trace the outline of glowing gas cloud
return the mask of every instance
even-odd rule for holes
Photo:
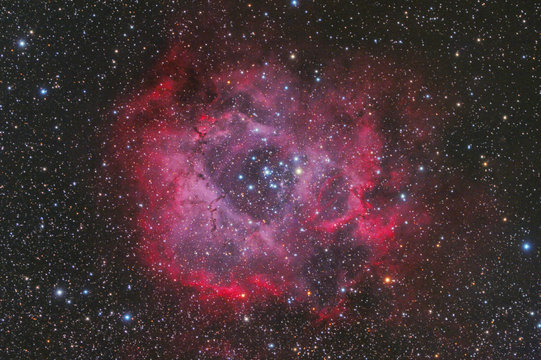
[[[422,157],[422,145],[431,136],[433,120],[437,115],[433,108],[423,101],[423,86],[408,70],[393,69],[359,55],[340,62],[330,61],[310,73],[298,71],[294,55],[281,60],[278,56],[262,57],[258,49],[236,49],[226,56],[207,63],[186,47],[175,46],[154,67],[151,78],[120,107],[112,139],[114,156],[126,182],[131,185],[137,207],[138,253],[145,266],[168,277],[172,281],[194,289],[201,298],[225,298],[233,303],[248,303],[268,299],[309,303],[320,309],[339,306],[347,289],[353,288],[370,275],[393,272],[389,254],[401,246],[401,237],[430,219],[416,202],[410,200],[409,187],[412,175],[419,171],[415,157]]]

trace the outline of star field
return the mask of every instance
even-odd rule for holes
[[[478,1],[470,4],[284,0],[263,2],[123,2],[71,3],[10,1],[1,5],[0,60],[0,131],[1,315],[0,358],[191,359],[539,359],[541,194],[539,52],[538,2]]]

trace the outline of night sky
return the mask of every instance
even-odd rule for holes
[[[379,1],[101,1],[97,2],[5,1],[0,4],[0,227],[0,359],[539,359],[541,326],[541,141],[539,47],[541,4],[535,1],[419,2]]]

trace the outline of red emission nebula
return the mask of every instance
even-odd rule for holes
[[[337,57],[311,71],[302,71],[295,54],[267,55],[255,48],[227,50],[207,61],[187,46],[174,46],[154,67],[140,89],[118,108],[111,147],[116,163],[133,194],[140,262],[153,272],[194,292],[199,300],[227,302],[232,307],[269,301],[300,304],[314,310],[321,317],[332,316],[345,308],[345,296],[369,278],[381,284],[392,283],[401,271],[396,258],[405,241],[412,241],[431,220],[418,193],[413,201],[412,177],[417,176],[428,156],[423,149],[433,136],[439,116],[433,105],[423,101],[426,91],[418,77],[407,69],[380,63],[361,55]]]

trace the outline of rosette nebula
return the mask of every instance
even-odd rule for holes
[[[136,194],[140,260],[153,271],[165,274],[172,281],[194,289],[200,298],[223,298],[233,304],[272,300],[305,303],[323,311],[339,307],[346,293],[368,278],[393,273],[392,255],[402,246],[403,237],[419,228],[429,217],[409,202],[408,180],[417,169],[409,152],[423,144],[433,127],[426,124],[438,114],[420,101],[421,87],[415,76],[402,68],[389,73],[389,68],[361,56],[349,57],[348,62],[331,61],[310,75],[297,70],[294,53],[286,60],[261,56],[256,49],[237,50],[219,60],[204,65],[192,51],[176,45],[153,69],[151,78],[120,110],[114,136],[115,157]]]
[[[541,283],[541,126],[539,67],[540,1],[362,1],[358,0],[178,1],[2,1],[0,104],[1,294],[1,359],[140,359],[227,360],[540,359]]]

